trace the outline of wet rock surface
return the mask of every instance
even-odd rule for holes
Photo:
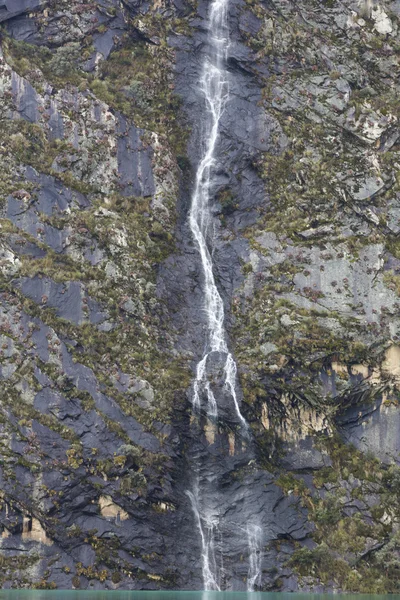
[[[194,456],[204,455],[202,477],[216,477],[215,502],[224,523],[225,588],[246,589],[248,549],[234,523],[257,516],[262,528],[263,571],[259,590],[398,592],[398,485],[399,303],[398,62],[399,9],[396,2],[353,2],[230,1],[229,16],[232,43],[229,49],[230,101],[222,118],[213,189],[214,271],[225,304],[230,347],[238,361],[241,408],[252,429],[253,442],[246,441],[230,412],[231,398],[222,394],[220,421],[191,417],[191,380],[205,343],[201,264],[187,224],[193,173],[199,158],[204,106],[197,84],[208,39],[204,27],[208,1],[144,2],[140,0],[42,3],[34,0],[2,0],[0,18],[5,27],[0,66],[1,145],[0,286],[0,547],[4,568],[0,576],[2,587],[117,589],[201,589],[200,541],[189,499]],[[216,394],[221,385],[220,356],[210,363]]]

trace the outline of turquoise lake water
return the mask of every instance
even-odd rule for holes
[[[0,590],[0,600],[125,600],[400,600],[400,594],[385,595],[363,594],[305,594],[283,593],[263,593],[255,592],[251,593],[231,592],[176,592],[172,591],[164,592],[150,592],[87,591],[65,591],[61,590],[43,591],[37,590],[33,591],[27,590]]]

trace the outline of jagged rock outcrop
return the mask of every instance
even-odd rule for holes
[[[206,40],[204,23],[208,2],[188,0],[144,2],[137,0],[54,1],[0,0],[2,29],[0,67],[1,191],[0,239],[0,521],[1,585],[5,587],[141,589],[201,588],[200,545],[187,494],[191,456],[212,449],[217,477],[227,496],[221,511],[245,510],[229,504],[250,486],[252,493],[245,511],[260,514],[266,533],[261,590],[399,591],[399,450],[400,303],[398,74],[399,2],[391,1],[230,0],[231,35],[228,66],[231,73],[231,99],[222,118],[214,201],[217,226],[214,258],[217,280],[228,313],[228,331],[239,369],[242,409],[254,432],[256,461],[246,462],[245,444],[228,415],[216,425],[203,419],[195,437],[190,426],[190,384],[205,335],[201,268],[186,220],[194,168],[198,160],[203,104],[196,87]],[[241,563],[235,536],[227,560],[235,589],[243,587],[248,567]]]

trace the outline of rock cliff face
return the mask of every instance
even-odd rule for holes
[[[0,0],[1,42],[0,69],[0,166],[0,295],[0,582],[3,587],[142,589],[202,589],[200,541],[187,493],[193,457],[206,451],[214,457],[214,473],[225,499],[220,511],[234,519],[235,511],[259,515],[263,530],[261,590],[334,590],[384,592],[400,591],[400,466],[400,299],[399,0],[230,0],[230,45],[231,96],[221,123],[213,204],[216,221],[214,261],[216,279],[225,304],[229,339],[238,364],[242,409],[255,439],[251,460],[236,423],[224,410],[217,428],[203,417],[194,429],[190,401],[194,367],[202,355],[205,331],[201,266],[187,221],[205,107],[197,86],[205,47],[207,2],[200,0],[99,0],[84,3],[73,0]],[[226,557],[226,588],[246,589],[246,551],[233,535]],[[216,356],[215,379],[221,376]]]

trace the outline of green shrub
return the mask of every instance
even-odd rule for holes
[[[80,44],[77,42],[71,42],[66,45],[59,48],[57,50],[50,61],[48,67],[57,77],[64,77],[73,71],[80,57]]]

